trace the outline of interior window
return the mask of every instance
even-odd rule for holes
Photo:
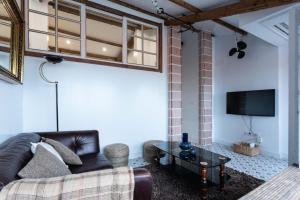
[[[145,23],[130,19],[118,13],[109,13],[103,10],[92,8],[77,1],[69,0],[26,0],[26,15],[28,20],[27,24],[27,50],[35,50],[35,52],[49,52],[70,55],[83,59],[87,59],[95,61],[103,61],[119,64],[130,65],[134,68],[142,67],[146,68],[159,69],[159,61],[158,49],[161,48],[159,44],[159,27],[154,23]],[[85,12],[81,13],[83,8],[87,8]]]
[[[69,2],[61,0],[47,0],[43,1],[29,0],[29,11],[28,15],[29,21],[28,25],[29,35],[29,48],[39,50],[50,51],[58,53],[76,55],[80,55],[81,53],[80,43],[81,37],[80,6],[78,5],[72,4]],[[57,12],[55,11],[57,6]]]
[[[123,27],[122,18],[118,18],[106,15],[96,12],[87,9],[86,24],[86,41],[87,41],[86,45],[87,57],[97,59],[118,62],[122,62],[122,55]]]
[[[2,46],[6,47],[10,49],[11,45],[11,19],[7,12],[6,11],[2,3],[0,1],[0,46]],[[3,67],[8,70],[10,66],[10,58],[9,53],[5,52],[0,52],[0,67]]]
[[[0,44],[2,44],[9,47],[10,46],[11,32],[11,22],[10,18],[3,5],[4,4],[0,4]]]
[[[129,64],[133,64],[144,65],[150,67],[157,67],[158,63],[158,56],[157,52],[158,46],[157,42],[158,32],[157,28],[155,28],[137,23],[128,21],[127,34],[128,35],[127,42],[127,49],[128,47],[127,56],[127,61]]]

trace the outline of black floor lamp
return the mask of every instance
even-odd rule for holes
[[[51,81],[45,77],[44,72],[44,68],[45,64],[49,63],[54,64],[61,63],[63,60],[63,58],[59,56],[53,55],[46,55],[45,57],[46,61],[41,64],[39,68],[39,73],[42,79],[46,82],[51,84],[55,84],[56,96],[55,95],[56,105],[56,127],[57,133],[59,130],[59,117],[58,96],[58,81]]]

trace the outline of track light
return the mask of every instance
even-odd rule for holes
[[[237,58],[240,59],[244,58],[246,54],[245,51],[242,50],[245,50],[247,48],[247,44],[243,41],[242,40],[238,41],[236,36],[236,47],[235,47],[231,49],[230,48],[229,55],[230,56],[232,56],[236,54],[237,53],[238,53]]]

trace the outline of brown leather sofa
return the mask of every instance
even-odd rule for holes
[[[0,145],[0,190],[4,186],[12,181],[19,179],[17,174],[29,161],[32,157],[32,154],[30,150],[31,145],[30,142],[39,142],[43,136],[49,138],[59,141],[79,155],[83,163],[83,166],[68,166],[72,173],[79,173],[111,168],[113,167],[103,154],[100,154],[99,136],[98,131],[93,130],[91,131],[79,131],[57,132],[31,133],[24,133],[10,138],[1,144]],[[152,191],[152,178],[150,174],[146,169],[140,168],[134,170],[135,183],[134,200],[150,200]]]

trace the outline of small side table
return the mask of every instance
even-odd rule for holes
[[[145,142],[143,146],[143,156],[144,160],[150,163],[151,163],[156,160],[158,162],[160,158],[164,157],[165,155],[165,153],[164,153],[160,150],[154,146],[152,145],[157,143],[164,142],[160,140],[151,140],[146,142]]]
[[[104,153],[107,158],[112,164],[114,168],[125,166],[128,166],[129,152],[129,147],[125,144],[120,143],[116,143],[116,144],[107,145],[104,149]]]

